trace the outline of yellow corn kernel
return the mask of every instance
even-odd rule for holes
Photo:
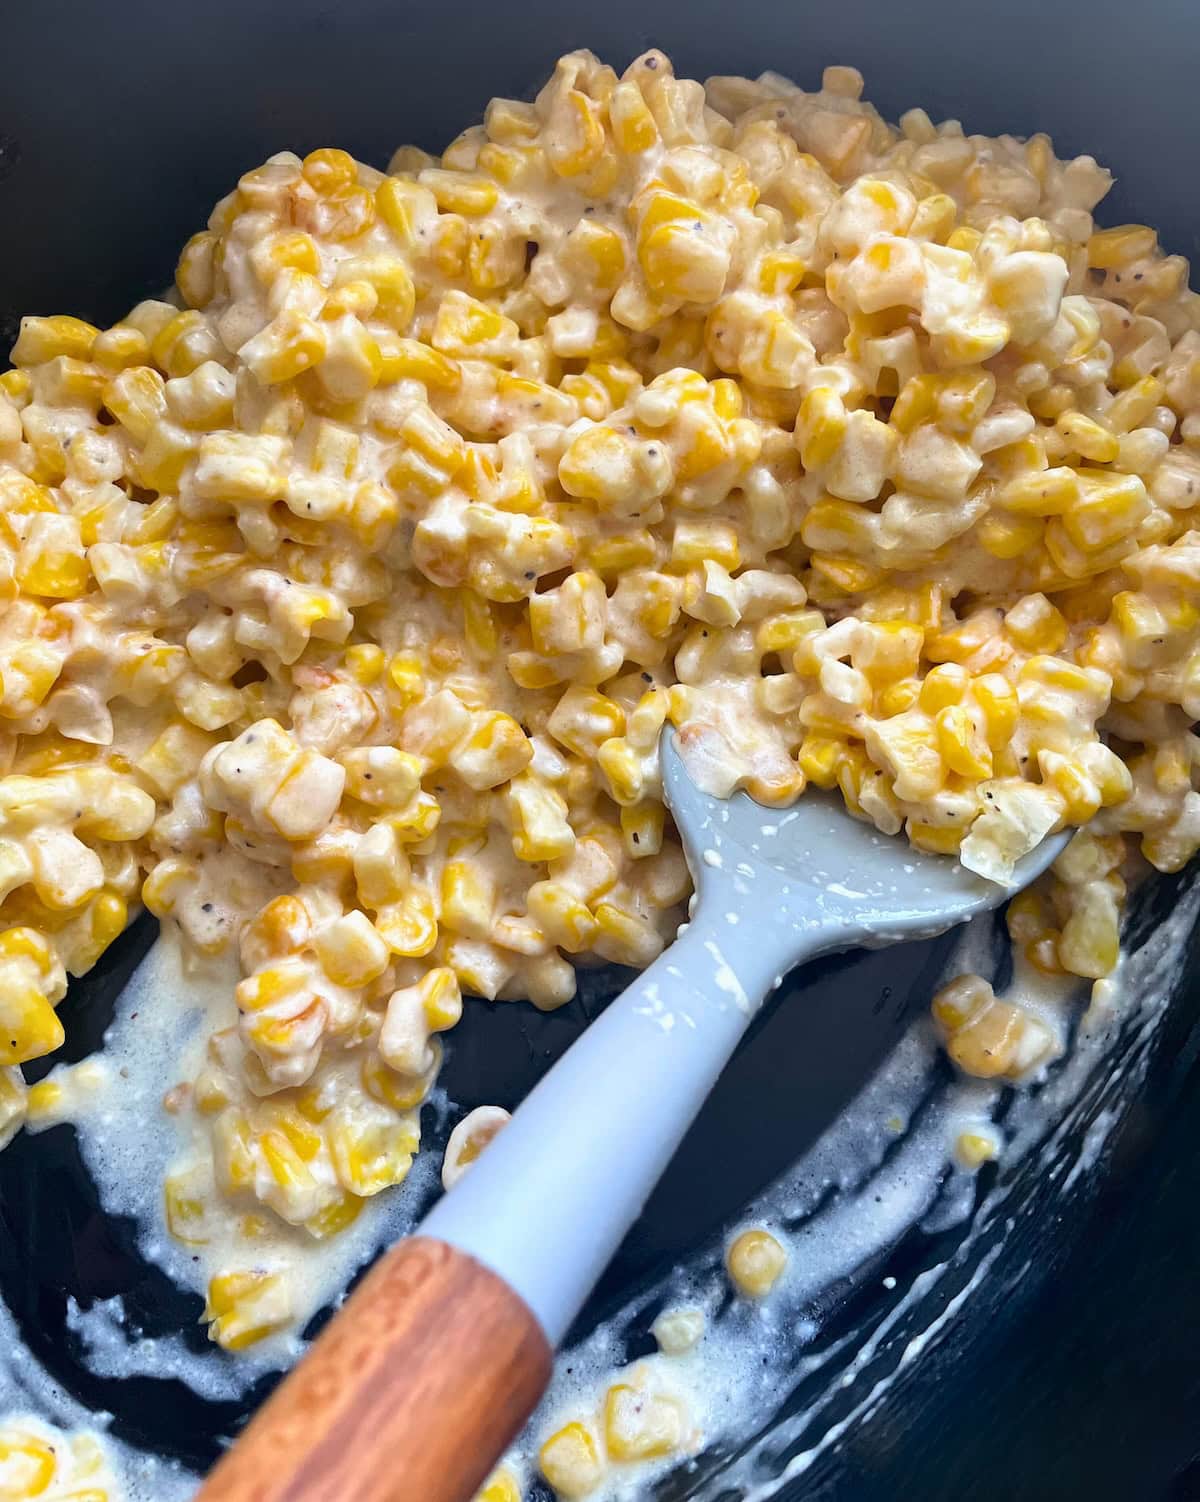
[[[1029,652],[1055,653],[1064,645],[1068,634],[1067,622],[1061,613],[1044,594],[1025,596],[1005,613],[1005,630],[1016,642]]]
[[[389,961],[389,950],[364,913],[355,911],[346,914],[319,931],[314,942],[317,955],[325,972],[335,984],[355,989],[367,986],[382,975]]]
[[[56,547],[39,553],[17,569],[17,579],[25,593],[38,597],[68,600],[75,599],[86,592],[92,582],[92,574],[86,558]]]
[[[949,661],[930,669],[922,683],[919,698],[920,707],[928,714],[935,715],[946,707],[960,704],[970,684],[970,675],[958,664]]]
[[[609,113],[614,143],[619,151],[629,156],[650,149],[659,139],[657,126],[638,85],[630,80],[618,84],[609,101]]]
[[[398,840],[404,843],[416,844],[428,838],[437,827],[441,817],[441,806],[433,795],[421,790],[403,808],[389,813],[388,823]]]
[[[605,1468],[591,1430],[582,1423],[574,1420],[552,1434],[540,1448],[538,1461],[540,1472],[556,1493],[569,1499],[581,1498],[596,1488],[603,1478]]]
[[[1034,515],[1018,515],[1002,511],[992,511],[979,523],[978,534],[981,545],[992,556],[1002,560],[1014,559],[1033,552],[1040,543],[1044,528],[1042,518]]]
[[[413,958],[419,958],[429,953],[437,942],[438,934],[437,918],[432,899],[422,888],[413,886],[398,900],[381,907],[376,914],[375,926],[393,954]]]
[[[737,530],[731,525],[723,522],[678,520],[675,526],[671,548],[671,562],[674,567],[685,569],[695,564],[710,561],[718,563],[732,574],[740,565],[741,559]]]
[[[195,1174],[184,1172],[168,1176],[164,1182],[164,1207],[168,1230],[176,1240],[189,1245],[203,1245],[211,1239],[211,1231],[208,1222],[208,1210]]]
[[[452,291],[443,296],[436,315],[431,341],[435,349],[449,355],[461,358],[478,358],[505,357],[515,345],[519,337],[518,327],[512,320],[484,303],[458,291]]]
[[[1008,680],[999,674],[984,674],[972,681],[971,692],[982,713],[984,733],[992,751],[999,751],[1008,745],[1016,728],[1020,713],[1020,705],[1016,690]]]
[[[875,711],[880,718],[890,718],[903,713],[918,703],[921,685],[919,680],[914,677],[899,680],[876,692]]]
[[[423,697],[425,692],[425,682],[420,658],[413,652],[399,652],[388,662],[388,677],[392,685],[399,693],[403,704],[414,703]]]
[[[65,1102],[66,1094],[61,1084],[53,1079],[44,1079],[29,1087],[25,1101],[30,1124],[37,1124],[55,1116]],[[0,1127],[4,1120],[3,1083],[0,1080]],[[0,1128],[0,1138],[4,1134]]]
[[[947,1051],[955,1064],[967,1073],[983,1078],[1018,1077],[1047,1053],[1052,1045],[1047,1031],[1019,1008],[1009,1003],[985,996],[982,1002],[948,1038]]]
[[[398,1111],[406,1111],[415,1108],[426,1098],[440,1069],[442,1058],[442,1045],[438,1039],[430,1038],[428,1045],[430,1060],[428,1068],[420,1073],[405,1073],[393,1069],[374,1053],[368,1054],[364,1059],[361,1072],[363,1086],[369,1095]]]
[[[388,176],[378,186],[375,193],[375,204],[378,215],[405,248],[416,249],[422,227],[436,221],[437,205],[430,190],[413,181],[397,176]]]
[[[582,952],[590,946],[598,930],[597,923],[585,903],[569,889],[557,881],[537,882],[530,888],[527,897],[527,908],[529,913],[555,945],[572,953]]]
[[[490,140],[503,143],[521,142],[535,139],[541,126],[535,107],[526,102],[497,97],[491,100],[485,109],[484,122],[485,130]],[[502,1502],[501,1498],[494,1502]]]
[[[937,377],[926,373],[908,377],[896,398],[889,416],[889,425],[901,434],[907,435],[919,425],[932,419],[935,415],[939,386]]]
[[[935,720],[939,752],[950,770],[972,780],[987,778],[992,774],[993,762],[990,748],[979,734],[967,709],[960,703],[938,710]]]
[[[613,739],[602,744],[597,750],[596,757],[597,764],[605,779],[612,797],[619,805],[626,806],[636,803],[642,796],[644,780],[641,758],[631,746],[619,739]]]
[[[905,828],[914,847],[930,853],[946,855],[955,855],[960,848],[965,832],[964,828],[947,825],[936,825],[909,819]]]
[[[830,588],[836,595],[856,594],[874,588],[886,578],[886,569],[855,558],[843,557],[822,552],[813,554],[810,560],[812,583],[810,592],[825,599]]]
[[[1105,270],[1120,270],[1138,260],[1151,256],[1157,245],[1157,234],[1151,227],[1137,224],[1127,224],[1095,232],[1087,242],[1088,265]]]
[[[755,634],[755,646],[760,654],[779,653],[794,653],[805,640],[824,628],[826,620],[818,610],[799,610],[770,616],[761,623]]]
[[[11,351],[10,357],[15,367],[41,365],[60,356],[85,361],[89,359],[94,341],[100,332],[96,327],[82,320],[66,315],[55,315],[48,317],[22,317],[19,336]]]
[[[47,973],[53,967],[53,956],[46,938],[32,927],[12,927],[0,934],[0,959],[23,959],[31,961],[40,972]]]
[[[441,924],[447,929],[470,938],[487,939],[491,932],[495,899],[494,884],[487,872],[473,859],[449,861],[443,870],[441,884]]]
[[[389,383],[401,380],[419,381],[430,389],[448,392],[456,390],[461,385],[462,373],[457,361],[414,339],[396,338],[380,345],[383,361],[380,374],[381,383]]]
[[[957,1162],[968,1171],[974,1171],[996,1158],[999,1150],[996,1138],[990,1134],[979,1132],[960,1132],[956,1138],[954,1152]]]
[[[1057,791],[1063,801],[1063,822],[1074,825],[1084,825],[1098,812],[1102,802],[1100,792],[1095,783],[1080,766],[1065,757],[1051,758],[1047,755],[1043,760],[1043,783]]]
[[[339,1119],[331,1124],[328,1130],[331,1157],[339,1182],[350,1193],[364,1198],[371,1197],[403,1181],[409,1171],[418,1142],[417,1128],[407,1119],[394,1124],[374,1122],[367,1123]]]
[[[594,951],[609,962],[643,968],[656,958],[662,947],[662,938],[650,923],[608,901],[596,905],[595,916],[598,931],[593,946]]]
[[[728,1248],[725,1259],[726,1268],[731,1279],[741,1293],[748,1297],[761,1298],[770,1292],[785,1268],[788,1259],[786,1250],[771,1233],[762,1228],[754,1228],[741,1233]]]
[[[1084,552],[1097,552],[1129,536],[1150,510],[1144,483],[1138,476],[1112,473],[1089,482],[1079,499],[1064,516],[1062,524],[1069,538]]]
[[[1016,476],[1001,488],[997,496],[997,503],[1011,512],[1041,517],[1061,515],[1077,504],[1081,493],[1080,478],[1069,466],[1032,471]]]
[[[341,1233],[356,1221],[363,1209],[364,1201],[353,1194],[342,1193],[303,1222],[304,1230],[317,1241],[327,1240]]]
[[[462,996],[457,977],[451,968],[444,966],[428,971],[419,984],[422,1007],[426,1022],[431,1031],[444,1031],[456,1025],[462,1015]]]
[[[569,89],[562,95],[559,128],[549,139],[547,155],[555,172],[564,177],[578,176],[594,168],[604,149],[605,137],[599,104],[577,89]]]
[[[1156,408],[1164,400],[1165,390],[1161,381],[1151,376],[1144,376],[1114,398],[1104,413],[1105,424],[1115,434],[1125,434],[1147,422]]]
[[[946,242],[954,230],[958,211],[956,201],[946,193],[933,193],[918,202],[908,234],[910,238]]]
[[[53,1007],[41,990],[18,974],[11,974],[0,985],[0,1065],[15,1065],[41,1057],[60,1047],[65,1038],[65,1031]]]
[[[817,386],[804,399],[796,416],[796,445],[799,449],[805,469],[821,469],[831,462],[846,438],[847,423],[846,408],[837,393],[826,386]]]
[[[1078,411],[1066,411],[1057,418],[1055,426],[1072,451],[1095,463],[1112,463],[1118,456],[1121,447],[1117,436],[1107,428]]]
[[[941,988],[934,996],[931,1005],[931,1012],[937,1022],[949,1032],[957,1031],[982,1007],[990,1004],[994,997],[991,986],[978,975],[966,974],[957,977]]]
[[[501,1468],[492,1473],[475,1498],[473,1502],[522,1502],[521,1490],[511,1471]]]
[[[256,1173],[252,1131],[244,1112],[237,1109],[221,1111],[213,1125],[214,1161],[219,1186],[229,1195],[253,1186]]]
[[[320,148],[311,152],[305,157],[301,169],[306,180],[319,192],[325,194],[333,193],[353,185],[357,180],[357,165],[349,153],[337,148]]]
[[[344,657],[346,667],[355,682],[364,686],[369,686],[378,682],[383,673],[386,663],[386,659],[382,649],[372,643],[362,643],[353,645],[347,648]]]
[[[1058,941],[1058,958],[1064,969],[1070,973],[1097,980],[1113,972],[1120,956],[1120,905],[1116,894],[1106,882],[1089,882],[1076,897]]]
[[[260,280],[269,285],[284,270],[292,270],[316,277],[321,269],[320,251],[312,237],[301,229],[280,230],[257,242],[250,253],[250,260]]]
[[[100,368],[111,373],[133,365],[144,365],[149,358],[149,340],[143,332],[127,324],[119,323],[99,334],[93,344],[91,359]]]
[[[806,734],[797,757],[798,765],[809,783],[818,788],[831,789],[837,785],[838,770],[847,750],[847,745],[845,741],[815,734]]]
[[[948,248],[969,253],[973,253],[978,247],[982,239],[982,233],[977,229],[964,225],[958,227],[951,233],[946,242]]]
[[[258,1147],[265,1165],[278,1186],[288,1195],[302,1196],[311,1193],[314,1183],[313,1175],[305,1164],[312,1159],[298,1149],[288,1134],[276,1129],[262,1131],[258,1139]],[[320,1134],[311,1132],[318,1148],[321,1141]]]
[[[186,309],[164,324],[151,341],[151,355],[155,365],[170,376],[179,377],[188,375],[220,349],[199,312],[193,309]]]
[[[16,1428],[7,1428],[0,1432],[0,1494],[17,1502],[36,1498],[47,1492],[55,1478],[57,1463],[56,1450],[41,1438]]]
[[[506,794],[512,831],[512,846],[518,859],[531,862],[555,860],[569,854],[575,843],[575,837],[566,816],[567,804],[555,790],[539,782],[526,773],[516,778],[510,783]]]
[[[623,806],[619,812],[623,843],[627,854],[632,859],[641,859],[658,853],[662,847],[665,824],[664,810],[661,804],[654,802],[646,802],[631,806]]]
[[[27,371],[13,369],[0,373],[0,391],[19,407],[27,403],[32,390],[32,381]]]
[[[91,904],[88,913],[88,933],[80,942],[70,961],[71,974],[83,974],[92,967],[115,939],[124,931],[128,918],[127,904],[119,893],[111,891],[100,892]]]
[[[683,1439],[683,1414],[678,1401],[624,1383],[613,1385],[606,1393],[604,1408],[604,1430],[607,1453],[611,1459],[623,1462],[643,1461],[672,1454],[679,1449]]]
[[[179,898],[193,884],[198,870],[193,863],[181,857],[169,857],[158,862],[147,876],[143,885],[141,894],[143,903],[154,916],[161,918],[169,916],[174,910]]]
[[[209,1323],[209,1338],[227,1350],[241,1350],[263,1339],[286,1324],[291,1317],[292,1311],[285,1278],[278,1274],[254,1270],[217,1275],[210,1280],[202,1320]]]
[[[275,385],[292,379],[320,362],[326,353],[327,335],[323,326],[298,311],[286,310],[239,350],[239,357],[265,385]]]
[[[496,206],[499,196],[495,183],[484,177],[452,170],[427,169],[420,174],[419,183],[431,191],[441,213],[455,213],[471,217],[477,217],[488,213]]]

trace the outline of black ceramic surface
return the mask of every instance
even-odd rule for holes
[[[693,76],[774,68],[812,87],[828,61],[852,62],[866,72],[869,95],[891,118],[915,103],[984,132],[1049,130],[1061,153],[1089,150],[1118,172],[1118,187],[1100,213],[1110,223],[1133,217],[1161,225],[1168,249],[1196,252],[1200,11],[1190,2],[965,5],[942,0],[814,5],[785,0],[484,4],[417,6],[398,0],[210,0],[203,6],[72,0],[9,1],[0,15],[0,343],[7,344],[20,313],[63,311],[109,320],[169,280],[176,250],[241,172],[274,150],[339,144],[380,165],[402,140],[438,149],[496,94],[529,94],[561,51],[587,44],[618,66],[652,43]],[[1180,990],[1145,1085],[1128,1106],[1101,1175],[1064,1203],[1029,1169],[1019,1185],[1025,1212],[987,1293],[871,1421],[852,1429],[786,1494],[851,1502],[1077,1499],[1200,1500],[1200,1370],[1193,1354],[1200,1223],[1195,1184],[1200,1075],[1191,1021],[1200,957],[1196,943],[1179,956]],[[581,1322],[581,1327],[727,1219],[803,1149],[849,1099],[927,1001],[945,943],[824,961],[800,974],[747,1040]],[[183,1329],[200,1350],[199,1300],[178,1294],[135,1256],[131,1228],[98,1215],[67,1127],[0,1154],[0,1286],[36,1355],[84,1401],[113,1411],[121,1435],[202,1465],[241,1416],[235,1405],[207,1405],[181,1386],[140,1379],[118,1386],[86,1374],[64,1317],[68,1293],[85,1303],[118,1292],[147,1332]],[[460,1104],[515,1101],[621,981],[615,974],[589,983],[584,1000],[548,1018],[526,1008],[473,1005],[452,1041],[445,1081]],[[64,1004],[71,1057],[96,1045],[123,977],[151,935],[144,924]],[[954,1234],[906,1237],[887,1265],[901,1277],[946,1255]],[[870,1330],[883,1314],[882,1295],[859,1287],[830,1315],[836,1328]],[[1173,880],[1148,893],[1139,911],[1143,929],[1169,910],[1180,885]]]

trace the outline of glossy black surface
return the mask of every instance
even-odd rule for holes
[[[72,0],[9,1],[0,20],[0,338],[27,310],[112,318],[169,281],[175,252],[240,173],[274,150],[338,143],[381,165],[402,140],[438,149],[497,93],[529,94],[561,51],[587,44],[619,66],[649,44],[662,45],[686,73],[783,71],[812,86],[828,61],[854,62],[867,74],[868,94],[890,116],[916,103],[982,131],[1048,129],[1062,153],[1089,149],[1119,173],[1103,219],[1157,222],[1170,249],[1195,253],[1200,150],[1196,96],[1200,17],[1193,2],[961,4],[696,0],[415,6],[400,0],[210,0],[202,6]],[[1189,1004],[1197,984],[1196,945],[1180,961],[1182,992],[1151,1077],[1120,1132],[1098,1196],[1031,1216],[1012,1266],[1019,1267],[872,1420],[817,1465],[789,1494],[849,1501],[1200,1500],[1200,1366],[1192,1352],[1200,1305],[1194,1286],[1200,1226],[1195,1180],[1200,1084]],[[924,1004],[939,960],[930,945],[822,962],[756,1026],[592,1304],[592,1314],[715,1227],[814,1138]],[[239,1412],[147,1380],[120,1389],[81,1373],[64,1317],[68,1291],[85,1301],[119,1291],[147,1330],[185,1329],[200,1350],[199,1301],[179,1295],[135,1257],[129,1227],[103,1221],[89,1197],[68,1128],[16,1143],[0,1157],[0,1283],[37,1355],[83,1398],[116,1412],[119,1432],[202,1464]],[[601,980],[583,1004],[554,1015],[477,1005],[454,1036],[445,1082],[459,1102],[511,1102],[573,1037],[606,992]],[[118,982],[141,939],[132,935],[65,1007],[73,1055],[95,1045]],[[879,1316],[862,1291],[838,1315],[849,1326]],[[897,1249],[897,1266],[938,1255],[927,1239]],[[1169,885],[1145,911],[1151,923],[1171,901]]]

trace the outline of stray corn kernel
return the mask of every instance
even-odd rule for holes
[[[769,1293],[783,1272],[788,1259],[784,1246],[770,1233],[761,1227],[742,1232],[728,1248],[725,1260],[727,1271],[738,1290],[748,1297],[763,1298]]]

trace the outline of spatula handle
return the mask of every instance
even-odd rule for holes
[[[197,1493],[196,1502],[468,1502],[533,1409],[548,1382],[552,1354],[536,1318],[507,1284],[463,1251],[419,1235],[402,1242],[381,1258],[290,1376],[285,1379]]]

